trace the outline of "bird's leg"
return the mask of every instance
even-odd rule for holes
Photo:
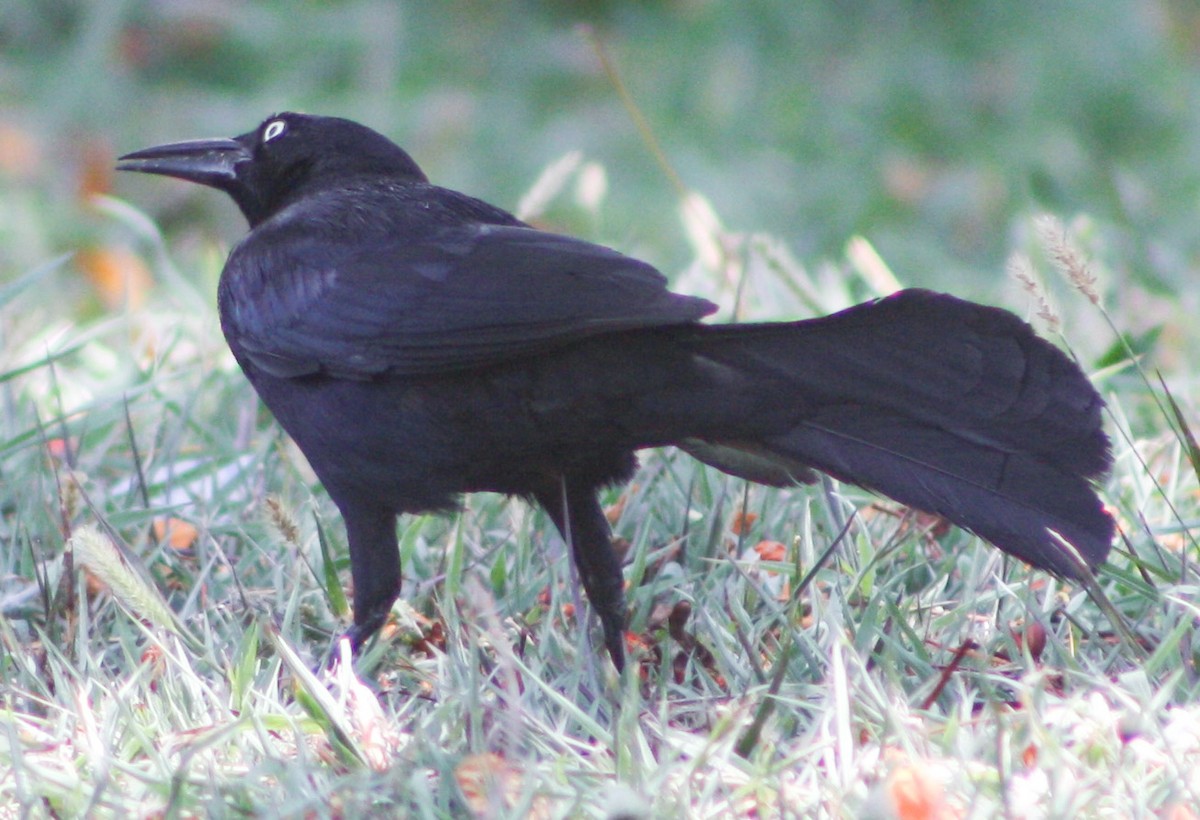
[[[399,595],[401,584],[400,558],[396,536],[396,515],[392,511],[372,505],[352,504],[339,504],[347,531],[354,588],[354,624],[346,634],[355,653],[382,627],[394,602]]]
[[[624,593],[624,580],[619,559],[613,549],[610,528],[592,488],[572,483],[566,478],[556,492],[548,491],[535,493],[536,500],[546,511],[568,544],[588,600],[601,621],[605,645],[618,672],[624,669],[624,633],[626,621],[626,607]]]

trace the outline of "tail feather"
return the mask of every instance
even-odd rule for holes
[[[1025,453],[1003,452],[906,418],[846,407],[828,409],[787,434],[767,440],[767,446],[790,459],[800,459],[840,479],[869,488],[910,506],[938,514],[1033,565],[1070,577],[1078,575],[1077,563],[1054,534],[1071,544],[1089,567],[1105,560],[1114,536],[1114,521],[1105,511],[1088,479]]]
[[[1105,560],[1116,529],[1090,482],[1106,473],[1111,463],[1110,445],[1101,427],[1102,400],[1075,363],[1012,313],[925,291],[911,290],[820,319],[797,323],[709,327],[697,340],[696,354],[764,383],[788,386],[775,400],[786,403],[790,392],[801,410],[789,425],[765,431],[752,442],[707,441],[704,448],[687,447],[700,458],[735,474],[773,475],[764,465],[774,456],[777,473],[798,475],[797,465],[807,465],[912,506],[941,515],[1033,565],[1070,577],[1078,575],[1078,561],[1056,535],[1070,544],[1089,567]],[[728,452],[741,449],[753,456],[746,466]]]

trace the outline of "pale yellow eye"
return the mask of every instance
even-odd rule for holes
[[[286,129],[287,125],[284,120],[275,120],[268,124],[264,130],[262,140],[265,143],[281,135]]]

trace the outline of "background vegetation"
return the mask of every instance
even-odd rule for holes
[[[1195,528],[1200,517],[1194,445],[1200,220],[1200,10],[1185,0],[883,2],[416,2],[262,3],[12,0],[0,10],[0,799],[26,814],[413,814],[727,816],[1183,816],[1200,801]],[[341,522],[301,459],[258,405],[219,339],[212,296],[226,250],[245,230],[234,208],[214,193],[162,180],[111,178],[115,154],[171,139],[240,133],[286,108],[350,116],[395,137],[436,180],[654,262],[686,290],[721,300],[727,316],[796,317],[835,309],[900,284],[938,288],[1011,308],[1059,335],[1108,396],[1118,465],[1104,491],[1125,532],[1101,584],[1135,629],[1141,649],[1117,639],[1109,619],[1080,591],[1001,559],[991,547],[847,487],[770,492],[722,477],[670,452],[650,454],[633,488],[608,498],[618,533],[628,541],[633,625],[642,642],[642,673],[618,683],[586,643],[563,554],[543,519],[499,498],[471,498],[459,516],[404,521],[400,534],[408,584],[392,636],[358,666],[375,695],[344,681],[330,690],[308,675],[346,620],[332,577],[345,574]],[[688,196],[656,160],[578,23],[589,23],[608,50]],[[1063,260],[1096,275],[1097,306],[1057,274]],[[1037,283],[1048,309],[1007,274],[1014,253]],[[125,558],[79,552],[115,540]],[[807,577],[835,540],[833,561]]]

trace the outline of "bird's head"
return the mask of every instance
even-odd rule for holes
[[[232,196],[252,228],[301,195],[365,176],[425,182],[425,175],[407,153],[381,134],[350,120],[282,112],[267,119],[254,130],[236,137],[186,141],[155,146],[120,156],[116,169],[170,176],[216,188]]]

